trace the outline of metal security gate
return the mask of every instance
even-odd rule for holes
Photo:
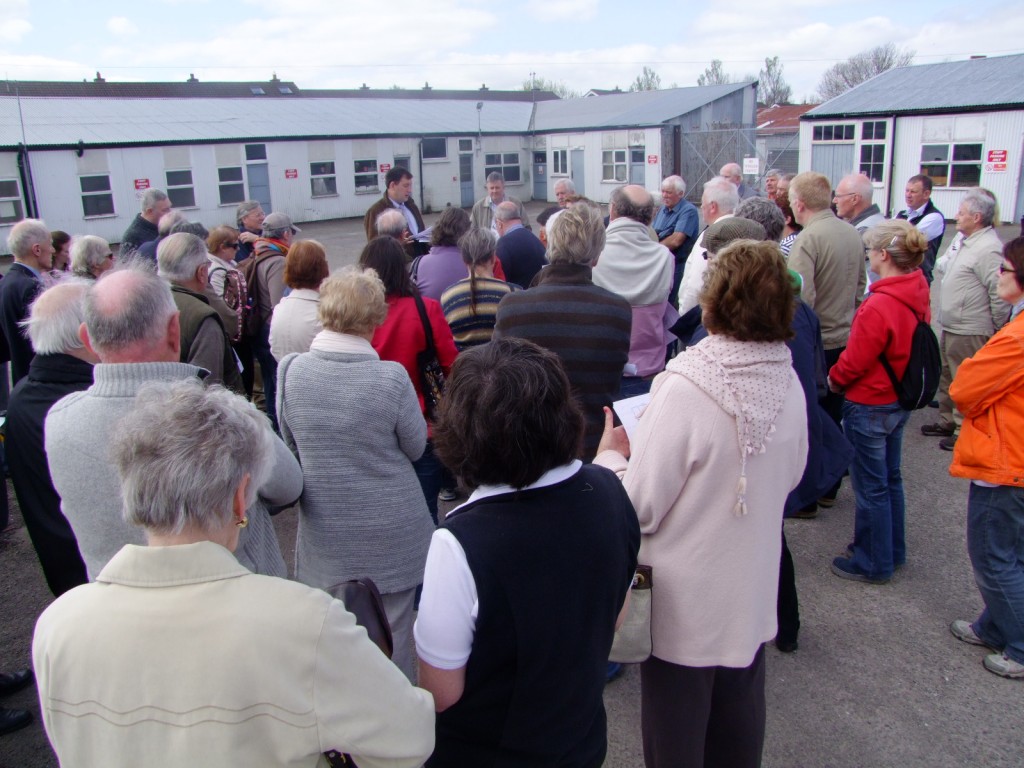
[[[680,143],[680,171],[687,184],[687,200],[699,204],[705,182],[716,176],[723,165],[730,162],[736,162],[742,166],[744,157],[758,157],[754,128],[725,127],[704,131],[682,132]],[[766,169],[762,158],[757,179],[752,181],[749,176],[744,177],[747,184],[761,189],[761,176]]]

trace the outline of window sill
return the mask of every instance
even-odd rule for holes
[[[422,162],[425,164],[439,164],[447,162],[451,159],[447,157],[442,158],[422,158]]]
[[[87,216],[83,216],[83,220],[93,220],[104,219],[117,218],[119,214],[115,213],[106,214]]]
[[[330,193],[332,194],[311,195],[311,199],[315,199],[334,198],[341,196],[337,193]]]

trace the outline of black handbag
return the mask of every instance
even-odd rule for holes
[[[414,297],[426,338],[426,348],[417,354],[417,364],[420,375],[421,386],[427,418],[432,421],[436,419],[438,409],[443,395],[445,383],[445,375],[438,359],[432,330],[422,298],[417,292]]]

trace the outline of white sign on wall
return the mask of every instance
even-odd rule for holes
[[[759,174],[759,158],[755,156],[756,157],[745,157],[743,160],[743,175],[753,175],[755,176]]]

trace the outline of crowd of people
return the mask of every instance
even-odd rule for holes
[[[930,283],[941,275],[939,420],[921,430],[953,453],[952,474],[969,479],[968,550],[985,609],[975,621],[955,619],[949,630],[965,643],[987,647],[984,668],[1003,677],[1024,678],[1024,454],[1015,429],[1024,422],[1024,238],[1000,242],[996,200],[981,188],[963,195],[951,244],[939,254],[946,221],[931,201],[929,176],[909,179],[905,210],[888,220],[873,202],[871,180],[852,173],[835,186],[821,173],[765,174],[765,195],[747,185],[733,162],[703,184],[698,209],[679,175],[662,180],[660,202],[639,184],[614,189],[606,213],[561,178],[555,204],[532,221],[495,172],[472,211],[448,207],[428,231],[412,197],[412,172],[394,166],[364,220],[367,241],[356,264],[331,273],[325,246],[301,235],[290,217],[246,200],[231,227],[188,222],[160,190],[147,190],[117,254],[98,236],[71,237],[30,218],[12,227],[8,243],[15,262],[0,284],[0,321],[11,380],[5,444],[10,477],[54,602],[37,620],[32,661],[47,735],[62,765],[134,765],[157,753],[169,764],[196,764],[211,756],[309,767],[344,753],[365,766],[602,765],[608,748],[602,688],[620,672],[608,658],[638,564],[652,567],[651,657],[640,665],[642,741],[646,766],[759,766],[765,733],[765,646],[796,652],[801,618],[784,518],[811,519],[832,505],[847,475],[856,501],[852,542],[830,567],[840,579],[882,586],[908,561],[900,450],[908,416],[900,391],[919,323],[932,323]],[[395,643],[389,660],[328,591],[352,579],[373,580]],[[271,517],[285,510],[298,517],[292,580]],[[612,405],[629,396],[642,401],[636,425],[617,425]],[[30,724],[30,712],[0,708],[0,735]],[[32,669],[0,675],[0,695],[32,684]],[[438,500],[468,499],[442,516]]]

